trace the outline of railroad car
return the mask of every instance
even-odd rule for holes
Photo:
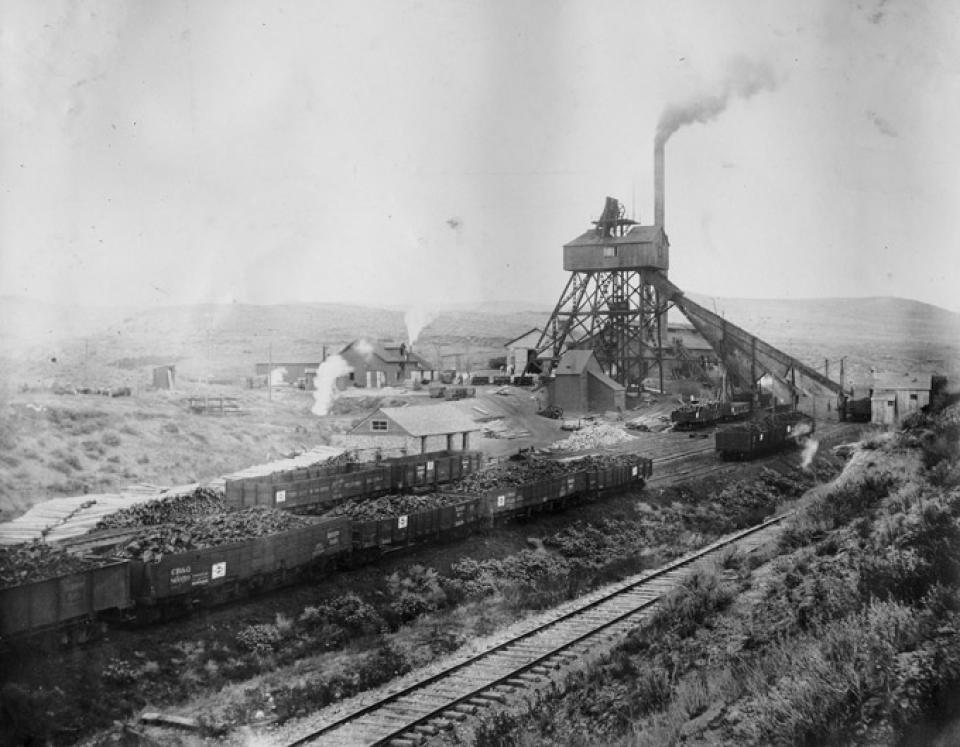
[[[96,634],[102,616],[108,612],[118,612],[131,608],[134,603],[131,593],[130,567],[127,561],[117,561],[83,571],[60,575],[51,578],[0,589],[0,640],[7,640],[24,635],[41,636],[47,635],[64,643],[82,642]]]
[[[153,621],[166,618],[199,605],[220,603],[288,585],[308,573],[326,569],[351,550],[353,524],[347,517],[320,518],[307,526],[258,537],[245,541],[178,553],[164,554],[158,562],[129,561],[131,594],[136,603],[136,613],[138,621]]]
[[[751,414],[753,407],[750,401],[717,402],[713,402],[685,404],[671,412],[671,419],[676,430],[687,430],[709,426],[717,423],[746,418]]]
[[[480,451],[444,451],[401,457],[390,458],[377,462],[352,463],[295,470],[272,475],[227,480],[225,486],[225,504],[231,508],[245,508],[253,506],[263,506],[282,509],[329,508],[354,498],[367,498],[388,493],[430,488],[460,478],[481,467],[485,458]]]
[[[489,489],[478,494],[458,494],[451,503],[387,518],[357,521],[345,516],[311,519],[310,525],[228,544],[184,552],[163,554],[157,561],[121,560],[103,562],[85,571],[0,589],[0,641],[52,633],[69,643],[84,640],[91,629],[109,619],[150,622],[181,614],[199,606],[220,603],[284,586],[316,572],[327,572],[341,564],[357,564],[412,544],[438,541],[461,536],[494,522],[557,507],[573,499],[592,498],[606,491],[641,485],[652,473],[652,459],[634,458],[630,464],[574,469],[565,475]],[[92,536],[77,545],[87,556],[122,544],[118,530],[105,530],[101,541]],[[447,462],[448,477],[479,467],[481,456],[465,452]],[[386,468],[414,469],[414,481],[437,479],[417,472],[418,461],[413,459]]]
[[[724,459],[743,459],[777,451],[799,443],[815,430],[815,423],[814,419],[798,411],[777,413],[766,416],[762,419],[720,430],[716,434],[716,449]]]

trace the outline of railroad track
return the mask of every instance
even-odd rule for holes
[[[567,665],[581,660],[599,645],[617,641],[650,616],[663,595],[680,585],[700,562],[719,556],[724,550],[734,544],[749,552],[773,537],[786,514],[724,538],[657,569],[605,587],[562,606],[531,623],[529,628],[479,653],[470,656],[348,712],[299,725],[299,731],[280,742],[287,745],[417,745],[483,708],[516,700],[523,692],[549,683],[550,675]]]

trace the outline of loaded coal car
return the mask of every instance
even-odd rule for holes
[[[128,564],[120,561],[76,557],[46,545],[37,543],[0,551],[0,642],[7,643],[28,637],[38,638],[45,643],[78,643],[97,636],[101,631],[101,617],[108,613],[119,614],[133,605]]]
[[[384,459],[378,462],[356,462],[272,475],[225,480],[226,505],[230,508],[261,506],[290,510],[330,508],[353,498],[366,498],[393,492],[429,488],[461,477],[481,467],[483,463],[483,454],[477,451],[444,451]]]
[[[716,449],[723,459],[747,459],[781,450],[802,443],[815,429],[815,422],[813,418],[799,411],[773,413],[752,421],[720,430],[716,434]]]
[[[671,419],[676,430],[690,430],[709,426],[721,422],[744,419],[752,413],[752,403],[748,401],[728,401],[722,402],[714,401],[703,403],[691,403],[685,404],[671,412]]]
[[[129,560],[131,594],[136,603],[136,617],[139,622],[156,621],[187,612],[195,607],[217,604],[289,585],[312,573],[327,571],[351,551],[352,524],[348,518],[325,518],[306,521],[304,526],[223,544],[170,553],[144,554]]]
[[[685,404],[671,412],[671,420],[676,430],[686,430],[699,428],[714,424],[720,420],[720,402],[707,402],[705,403],[693,403]]]

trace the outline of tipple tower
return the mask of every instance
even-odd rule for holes
[[[662,145],[655,149],[655,225],[641,225],[624,217],[623,207],[616,199],[608,197],[601,217],[593,222],[596,226],[563,246],[563,267],[571,274],[537,347],[543,353],[547,353],[555,366],[566,349],[592,349],[605,373],[628,388],[653,373],[655,366],[662,387],[663,376],[662,343],[666,334],[666,304],[651,282],[652,272],[665,276],[669,266],[669,242],[664,229],[664,156]]]

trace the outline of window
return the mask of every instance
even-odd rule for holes
[[[918,395],[915,393],[911,393],[910,396],[910,400],[913,401],[918,401]]]
[[[613,258],[617,256],[616,247],[612,246],[603,246],[603,254],[604,258]]]
[[[384,420],[372,420],[372,431],[388,431],[388,421]]]

